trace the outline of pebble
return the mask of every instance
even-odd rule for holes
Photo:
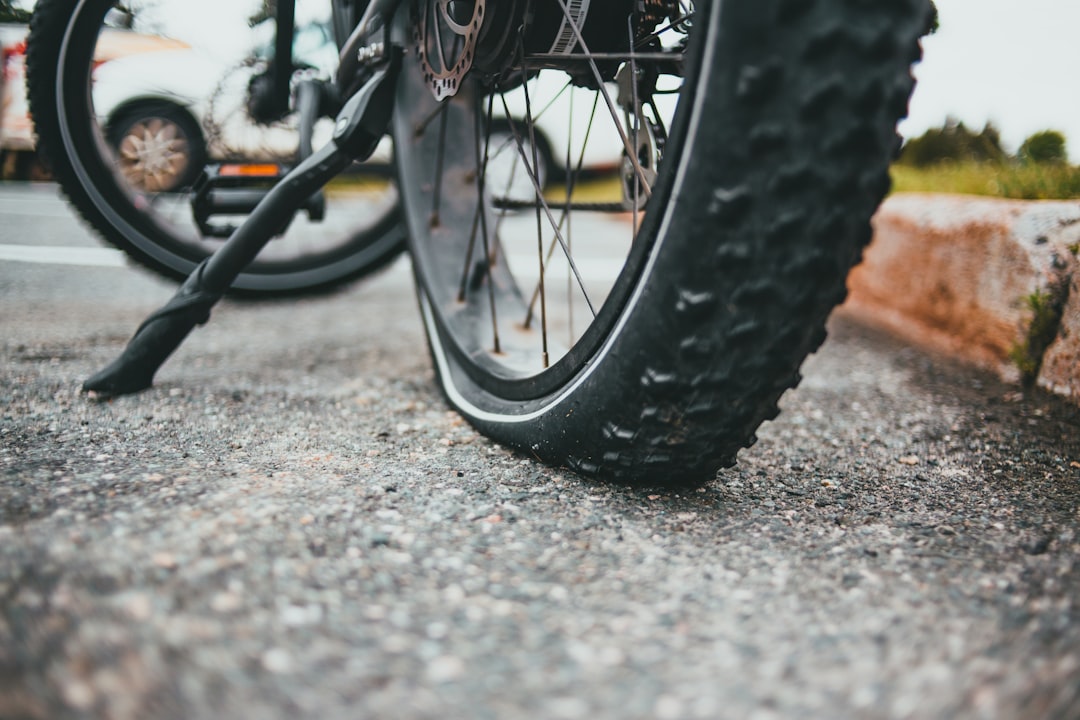
[[[222,613],[229,613],[240,609],[243,605],[243,598],[238,594],[231,592],[222,592],[214,596],[211,601],[211,607],[215,612]]]
[[[439,683],[444,683],[451,682],[458,679],[464,675],[465,669],[465,664],[460,658],[453,656],[440,656],[431,661],[427,667],[427,676],[432,682]]]
[[[93,688],[87,683],[80,680],[75,680],[64,685],[62,692],[65,700],[73,707],[77,710],[87,712],[92,708],[96,700],[96,694]]]
[[[676,697],[669,695],[661,695],[656,701],[654,709],[654,713],[657,720],[677,720],[684,717],[684,708],[682,702]]]
[[[261,662],[264,668],[268,671],[275,674],[283,674],[290,673],[293,668],[293,659],[290,653],[286,649],[274,647],[264,652],[261,658]]]
[[[125,611],[137,622],[144,622],[151,617],[153,609],[153,605],[151,597],[145,593],[135,593],[128,598],[124,604]]]
[[[318,624],[322,620],[323,614],[322,607],[316,604],[304,606],[289,605],[282,610],[279,615],[281,622],[288,627],[299,627]]]

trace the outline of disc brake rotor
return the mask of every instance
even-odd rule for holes
[[[414,39],[425,81],[437,100],[441,101],[456,94],[464,77],[471,68],[476,55],[477,43],[485,12],[485,0],[420,0],[414,7],[415,16],[413,24]]]

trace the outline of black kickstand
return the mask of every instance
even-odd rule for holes
[[[151,386],[155,373],[195,326],[208,321],[211,310],[243,270],[288,222],[307,199],[355,160],[364,160],[370,157],[389,126],[400,61],[394,58],[375,72],[357,93],[351,97],[337,117],[333,141],[305,159],[275,186],[221,248],[195,269],[171,300],[142,323],[119,358],[84,382],[82,390],[101,398],[138,392]]]

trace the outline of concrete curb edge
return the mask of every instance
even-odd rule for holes
[[[850,296],[840,311],[868,324],[882,327],[912,342],[995,371],[1008,381],[1035,383],[1080,405],[1080,202],[1057,201],[1033,202],[950,195],[898,194],[887,199],[874,219],[874,241],[849,279]]]

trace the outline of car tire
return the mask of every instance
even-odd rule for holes
[[[149,193],[174,192],[190,186],[203,171],[207,158],[206,145],[198,125],[188,112],[178,105],[162,101],[132,104],[118,111],[108,123],[106,135],[110,145],[116,154],[117,168],[134,191]]]

